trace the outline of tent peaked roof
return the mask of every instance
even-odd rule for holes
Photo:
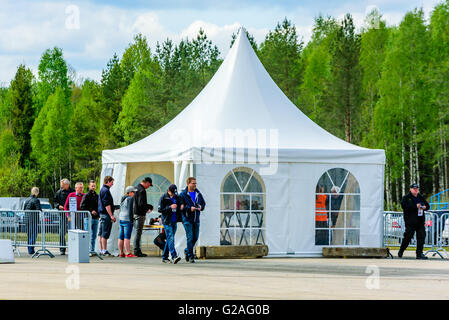
[[[210,81],[192,102],[180,113],[166,125],[151,135],[133,144],[119,149],[103,151],[103,163],[187,160],[197,160],[194,152],[206,148],[277,148],[281,154],[288,155],[286,161],[305,161],[323,157],[325,151],[333,151],[331,158],[339,158],[354,154],[354,152],[362,152],[363,157],[353,161],[383,163],[384,154],[383,150],[372,150],[358,147],[332,135],[313,122],[294,105],[278,87],[265,69],[252,48],[247,38],[245,29],[241,28],[235,42],[220,67]],[[305,155],[308,150],[315,151],[314,155]],[[235,134],[243,134],[243,139],[235,138]],[[376,161],[372,156],[372,151],[377,151]],[[337,155],[334,151],[341,151]]]

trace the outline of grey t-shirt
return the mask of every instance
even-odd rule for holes
[[[120,209],[119,220],[132,222],[133,212],[134,199],[131,196],[125,195],[122,199],[120,206]]]

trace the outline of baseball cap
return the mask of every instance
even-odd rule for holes
[[[410,185],[411,190],[413,188],[419,188],[419,185],[416,183],[414,183]]]
[[[132,186],[128,186],[128,188],[127,186],[125,190],[126,192],[127,193],[132,192],[136,192],[137,190],[136,188]]]
[[[177,195],[177,186],[175,184],[171,184],[168,188],[168,190],[172,192],[173,194]]]
[[[145,177],[143,180],[150,183],[151,187],[152,185],[152,179],[149,177]]]

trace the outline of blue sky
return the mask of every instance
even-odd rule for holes
[[[132,39],[134,34],[141,32],[147,37],[152,48],[159,42],[169,38],[177,42],[184,37],[192,38],[201,27],[219,48],[224,57],[228,51],[231,35],[243,25],[252,33],[258,43],[262,41],[269,30],[273,30],[277,23],[286,17],[294,23],[300,36],[307,42],[310,37],[314,18],[320,14],[342,18],[347,12],[352,14],[357,26],[361,28],[365,16],[374,7],[378,8],[389,25],[398,25],[407,11],[422,6],[427,16],[440,0],[344,0],[340,1],[304,0],[257,0],[175,0],[91,1],[80,1],[0,0],[0,85],[8,85],[14,75],[18,65],[24,62],[36,74],[40,57],[45,49],[57,46],[63,49],[66,60],[75,71],[79,79],[88,78],[99,80],[102,70],[115,52],[120,56]]]

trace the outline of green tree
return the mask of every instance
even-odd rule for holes
[[[139,33],[134,36],[134,42],[130,44],[123,54],[120,64],[124,79],[126,87],[128,86],[133,78],[135,73],[144,65],[148,65],[152,59],[151,55],[151,51],[146,37]]]
[[[144,68],[139,70],[135,75],[123,99],[123,108],[116,123],[115,130],[123,136],[124,145],[130,144],[143,138],[155,131],[161,127],[161,121],[163,117],[163,110],[159,103],[160,99],[159,95],[160,91],[160,74],[156,68]]]
[[[192,50],[192,66],[198,76],[199,84],[200,82],[201,87],[204,87],[220,64],[221,62],[219,58],[220,53],[216,45],[213,45],[212,41],[208,39],[203,29],[200,28],[196,38],[191,42]]]
[[[246,33],[246,35],[253,49],[256,53],[258,52],[258,48],[257,44],[253,35],[251,34],[245,29]],[[233,33],[231,37],[231,42],[230,46],[232,49],[233,44],[234,44],[237,37],[237,34]],[[240,32],[242,29],[239,30],[239,31]]]
[[[298,40],[295,26],[290,21],[285,18],[282,24],[278,23],[274,31],[270,31],[260,46],[259,57],[265,68],[276,83],[291,101],[296,101],[299,86],[301,78],[301,54],[303,47],[303,42]]]
[[[361,76],[359,64],[360,46],[360,35],[356,33],[354,23],[351,15],[347,13],[338,29],[332,44],[332,57],[331,61],[332,81],[331,90],[334,98],[328,102],[333,102],[334,115],[336,116],[336,125],[344,131],[343,136],[347,142],[358,142],[353,140],[353,133],[356,122],[360,114],[360,84]],[[339,136],[342,136],[340,132]]]
[[[434,193],[445,190],[449,188],[448,164],[449,114],[449,24],[449,1],[447,0],[437,5],[432,12],[429,26],[430,34],[430,55],[431,61],[427,73],[426,79],[430,86],[429,94],[433,111],[432,116],[436,123],[426,127],[425,137],[423,146],[429,147],[424,150],[425,154],[430,156],[433,166],[433,175],[434,179],[433,188]]]
[[[64,89],[57,87],[55,93],[50,96],[36,119],[31,132],[32,156],[37,162],[42,175],[42,183],[52,187],[55,192],[59,186],[58,181],[65,177],[71,178],[72,172],[71,173],[72,153],[71,146],[73,137],[69,129],[70,120],[73,112],[73,108],[71,103]]]
[[[384,64],[386,49],[390,34],[389,30],[386,26],[385,20],[382,20],[382,16],[376,8],[368,14],[365,20],[365,25],[361,37],[360,60],[360,65],[363,74],[361,91],[363,95],[361,121],[358,134],[363,145],[370,147],[375,146],[375,138],[373,134],[374,118],[374,109],[376,104],[379,99],[379,92],[378,83],[381,78],[383,64]]]
[[[80,96],[75,105],[72,117],[70,121],[69,130],[73,136],[71,146],[71,152],[73,156],[74,166],[74,171],[73,178],[77,180],[84,181],[91,179],[95,179],[99,176],[101,168],[101,153],[105,139],[106,128],[102,127],[102,111],[99,103],[97,99],[100,87],[95,81],[86,80],[82,86]]]
[[[121,137],[114,135],[114,131],[112,129],[117,120],[122,108],[121,101],[127,89],[126,82],[123,72],[120,65],[120,61],[115,53],[113,57],[108,63],[106,69],[104,69],[102,73],[100,97],[99,98],[103,112],[104,127],[108,128],[108,137],[106,145],[104,147],[109,149],[121,144],[122,140]]]
[[[215,73],[222,61],[219,57],[219,52],[217,48],[207,37],[201,29],[196,38],[192,41],[185,39],[180,42],[178,46],[174,46],[171,40],[167,39],[162,45],[157,45],[155,58],[160,66],[162,74],[161,79],[161,98],[160,102],[163,109],[163,118],[160,125],[162,125],[168,122],[186,107],[200,92]]]
[[[308,116],[314,121],[327,130],[333,132],[334,124],[328,102],[330,95],[329,89],[332,80],[331,65],[330,67],[331,57],[331,45],[335,36],[338,25],[336,20],[331,17],[325,18],[320,16],[315,19],[311,40],[302,52],[302,59],[304,66],[303,79],[300,88],[300,93],[297,102],[298,107]]]
[[[33,101],[32,84],[33,76],[31,70],[26,68],[24,65],[20,65],[17,70],[15,77],[11,82],[10,91],[10,96],[12,108],[11,113],[11,124],[13,136],[18,148],[19,164],[21,167],[28,160],[31,152],[30,131],[33,125],[35,117],[33,106]]]
[[[416,10],[408,12],[399,26],[393,33],[386,54],[381,78],[379,82],[379,88],[380,98],[376,105],[374,122],[376,139],[386,151],[387,157],[387,167],[391,184],[388,188],[392,194],[391,198],[397,202],[400,200],[401,195],[407,191],[406,184],[414,181],[421,182],[420,168],[423,164],[422,149],[423,129],[432,124],[429,106],[428,84],[424,81],[424,75],[429,63],[428,51],[429,45],[429,37],[422,10]],[[426,185],[428,181],[423,180],[421,184]]]
[[[71,83],[69,80],[67,63],[64,59],[62,49],[55,47],[52,49],[47,49],[42,56],[38,67],[39,83],[38,81],[36,100],[36,109],[38,113],[45,103],[48,97],[55,92],[58,87],[62,89],[66,97],[70,97],[71,93],[70,87]]]

